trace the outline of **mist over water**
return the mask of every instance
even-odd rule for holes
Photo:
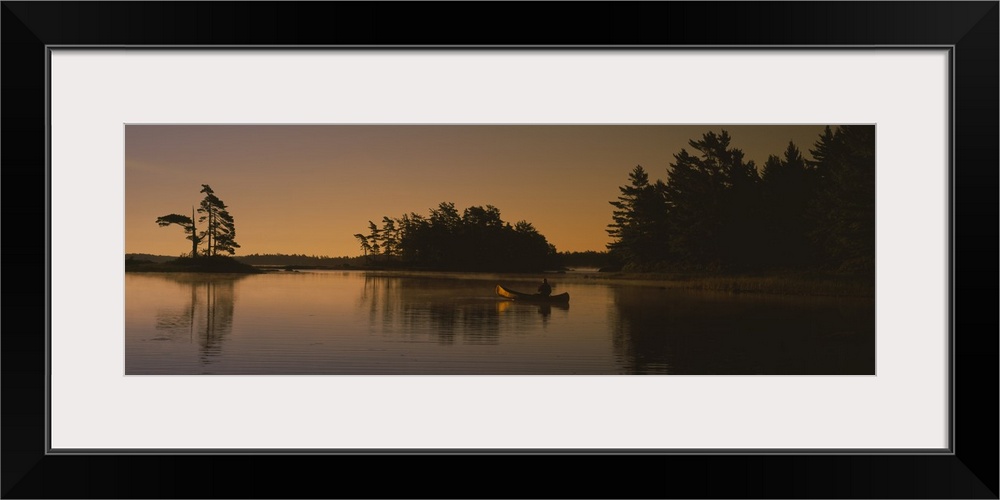
[[[481,274],[423,273],[393,274],[357,271],[308,271],[239,276],[228,275],[127,273],[125,280],[125,374],[366,375],[603,375],[626,374],[744,375],[875,374],[875,308],[873,299],[724,294],[660,288],[654,285],[587,280],[572,274],[550,276],[554,293],[570,293],[569,305],[510,302],[495,295],[496,284],[531,293],[541,279]]]

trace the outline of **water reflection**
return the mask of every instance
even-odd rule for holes
[[[367,310],[370,328],[377,332],[405,336],[414,341],[419,341],[422,337],[431,336],[438,344],[452,344],[456,343],[492,345],[499,343],[499,315],[494,301],[483,293],[483,286],[455,279],[453,284],[439,279],[401,279],[397,277],[366,275],[360,301],[361,307]]]
[[[525,322],[529,322],[540,316],[541,322],[543,328],[547,325],[553,309],[564,311],[569,311],[569,303],[545,304],[521,303],[514,301],[505,299],[496,301],[496,307],[498,314],[505,315],[512,317]]]
[[[653,288],[622,287],[614,289],[613,306],[609,320],[613,330],[612,345],[627,373],[648,374],[780,374],[795,375],[818,374],[875,374],[875,306],[870,299],[842,299],[678,292]]]
[[[646,285],[565,281],[559,285],[573,296],[572,313],[567,305],[514,302],[495,296],[496,276],[430,275],[387,276],[376,273],[276,273],[248,276],[131,274],[126,276],[126,374],[274,374],[459,375],[488,374],[544,375],[677,374],[737,375],[750,374],[874,374],[875,365],[875,308],[873,300],[746,295],[737,296],[662,289]],[[533,278],[501,277],[516,288],[533,283]]]
[[[183,285],[189,289],[190,300],[180,308],[160,308],[156,311],[155,329],[159,335],[151,340],[177,340],[185,338],[192,342],[198,342],[201,364],[208,364],[221,355],[223,341],[231,333],[235,306],[235,282],[244,277],[237,275],[228,275],[220,277],[182,274],[167,274],[164,279]]]
[[[521,304],[494,295],[495,281],[430,277],[424,278],[383,276],[369,273],[365,277],[358,307],[367,312],[370,331],[405,336],[415,341],[424,336],[431,336],[439,344],[468,344],[494,345],[500,343],[501,321],[507,325],[536,325],[540,322],[544,329],[554,309],[568,311],[568,304]]]

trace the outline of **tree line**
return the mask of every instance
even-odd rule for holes
[[[612,241],[607,246],[611,266],[630,271],[704,271],[743,272],[821,269],[871,273],[875,264],[875,127],[852,125],[826,128],[809,151],[813,159],[807,160],[792,141],[781,155],[770,155],[760,170],[732,145],[728,132],[707,132],[674,155],[664,180],[653,180],[641,164],[632,169],[617,199],[609,202],[613,208],[607,231]],[[530,222],[522,220],[512,224],[503,220],[499,209],[492,205],[469,207],[460,212],[452,202],[442,202],[425,216],[412,212],[395,218],[384,215],[379,224],[369,220],[367,233],[355,233],[367,265],[470,271],[538,271],[599,260],[601,253],[560,254]],[[191,245],[191,256],[233,255],[237,248],[235,222],[227,207],[207,183],[202,185],[203,198],[191,217],[174,213],[156,218],[159,226],[181,225]]]
[[[412,212],[397,218],[383,217],[380,225],[370,220],[367,233],[354,234],[368,263],[440,270],[483,271],[539,271],[555,266],[557,249],[525,219],[512,224],[503,220],[499,209],[492,205],[468,207],[460,213],[453,202],[442,202],[425,216]]]
[[[728,132],[708,132],[674,155],[666,181],[652,180],[643,166],[637,166],[628,174],[628,184],[619,187],[620,195],[612,204],[612,221],[607,230],[613,241],[607,245],[612,258],[626,271],[718,271],[741,272],[820,269],[865,272],[875,269],[875,126],[841,126],[834,129],[828,126],[810,150],[813,159],[807,161],[792,141],[781,156],[770,155],[760,171],[752,161],[745,161],[743,151],[732,147]]]
[[[315,255],[295,254],[257,254],[252,254],[236,257],[237,260],[246,264],[261,266],[307,266],[330,267],[339,267],[359,265],[365,264],[360,256],[347,256],[335,257]]]

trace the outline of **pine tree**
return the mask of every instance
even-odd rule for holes
[[[382,251],[387,260],[391,259],[399,253],[399,230],[396,225],[396,221],[388,216],[383,216],[383,226],[381,230]]]
[[[811,228],[809,235],[814,243],[823,250],[828,265],[844,270],[859,271],[870,271],[874,269],[876,246],[876,226],[875,127],[868,125],[839,126],[835,133],[828,130],[821,136],[813,151],[817,173],[819,177],[817,195],[809,210]]]
[[[666,256],[667,242],[666,222],[667,206],[664,197],[665,185],[661,182],[650,183],[648,174],[641,165],[637,165],[629,174],[629,184],[618,187],[621,193],[616,201],[609,202],[614,208],[612,215],[613,221],[606,230],[613,240],[607,247],[613,256],[630,267],[640,269],[654,265]]]
[[[706,269],[743,268],[751,266],[759,257],[759,177],[753,162],[745,162],[742,150],[730,147],[731,139],[727,131],[723,130],[720,134],[708,132],[699,140],[690,140],[689,145],[699,154],[693,155],[685,149],[674,155],[676,161],[671,164],[665,192],[669,213],[670,249],[675,260],[682,266]]]
[[[452,202],[445,202],[430,210],[430,217],[425,217],[412,212],[397,219],[383,217],[382,229],[369,220],[369,235],[355,234],[367,256],[378,254],[399,256],[400,260],[408,265],[427,269],[481,271],[541,271],[555,264],[556,249],[528,222],[520,221],[514,226],[502,220],[499,209],[491,205],[469,207],[460,213]]]
[[[207,247],[203,253],[208,256],[213,256],[224,252],[232,255],[240,246],[235,240],[236,235],[234,219],[228,212],[227,207],[215,194],[209,185],[203,183],[201,193],[205,194],[197,211],[203,215],[199,218],[199,222],[207,222],[206,230],[201,233],[201,238],[207,242]]]
[[[366,262],[370,262],[370,256],[369,256],[372,251],[372,246],[367,237],[361,233],[357,233],[353,236],[359,240],[363,253]]]
[[[371,252],[374,258],[377,258],[382,248],[382,232],[373,221],[369,221],[369,233],[367,240],[371,246]]]
[[[185,238],[192,242],[192,246],[191,257],[197,257],[197,248],[201,240],[196,231],[196,225],[193,218],[177,214],[170,214],[156,218],[156,223],[161,227],[165,227],[174,224],[180,225],[188,236]]]
[[[763,227],[765,238],[765,262],[769,267],[784,268],[800,268],[814,261],[814,253],[807,237],[808,229],[808,220],[806,215],[810,204],[815,197],[816,181],[816,169],[808,164],[795,144],[790,142],[782,157],[771,155],[764,166],[761,178],[762,195]]]

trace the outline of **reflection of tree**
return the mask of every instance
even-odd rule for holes
[[[614,301],[616,308],[610,312],[609,324],[613,329],[612,344],[617,356],[624,367],[624,372],[630,374],[673,373],[672,366],[677,350],[669,346],[672,333],[663,323],[664,329],[655,329],[649,327],[660,322],[663,306],[650,307],[642,301],[636,302],[637,298],[644,299],[646,295],[635,296],[626,289],[615,288],[614,293]]]
[[[440,279],[426,278],[403,278],[368,274],[365,279],[360,305],[369,311],[369,323],[372,333],[388,331],[404,331],[408,340],[419,341],[420,337],[431,336],[440,344],[450,344],[458,342],[465,344],[499,344],[499,315],[493,301],[482,300],[483,290],[490,290],[488,286],[465,280],[443,283]]]
[[[614,307],[610,321],[613,328],[613,346],[627,373],[716,374],[875,374],[875,309],[872,301],[861,300],[700,294],[651,288],[621,287],[614,290]]]
[[[235,282],[244,277],[211,277],[195,275],[178,274],[165,276],[166,278],[190,287],[190,301],[179,310],[160,309],[156,314],[156,329],[172,337],[188,337],[192,342],[197,341],[200,347],[203,363],[208,363],[221,353],[221,347],[224,339],[231,332],[235,301]]]

